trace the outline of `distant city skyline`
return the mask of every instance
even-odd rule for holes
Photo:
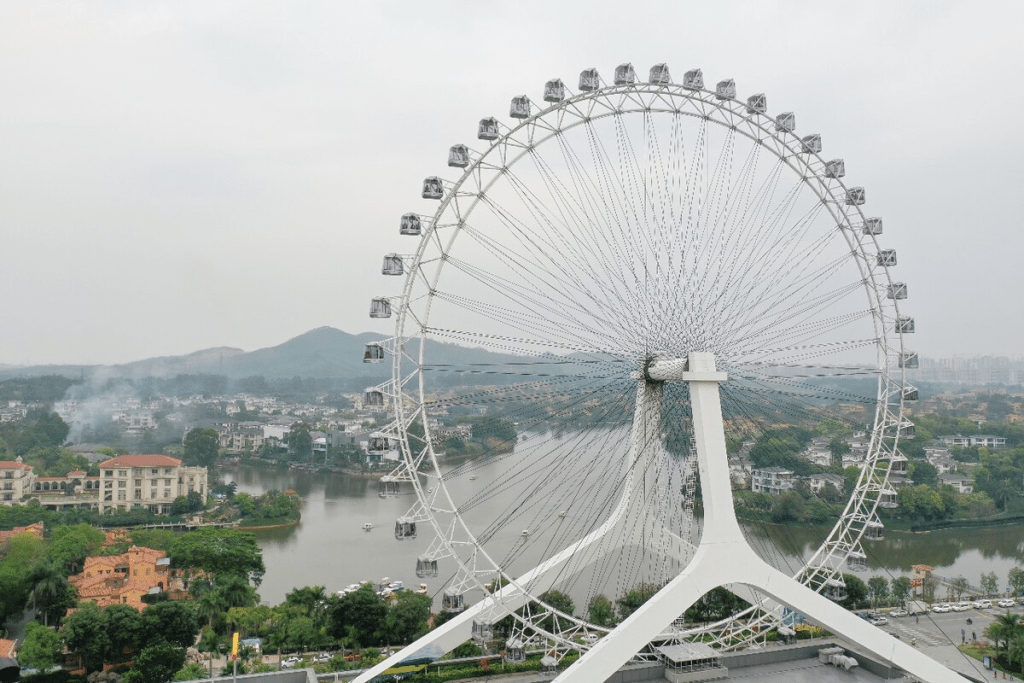
[[[1024,7],[1017,3],[860,3],[854,8],[809,2],[685,4],[640,1],[628,7],[610,2],[425,5],[247,2],[134,3],[123,0],[100,4],[6,3],[0,7],[0,61],[17,67],[0,71],[5,103],[0,135],[0,286],[5,295],[0,328],[0,364],[113,364],[228,345],[249,351],[272,346],[320,325],[390,336],[392,325],[367,318],[371,297],[397,293],[397,282],[379,276],[382,255],[411,248],[396,235],[401,214],[434,210],[418,193],[424,176],[451,176],[445,157],[451,143],[473,142],[479,118],[494,115],[506,121],[510,98],[525,93],[538,100],[548,78],[574,80],[582,69],[596,66],[604,75],[628,60],[643,74],[654,63],[667,62],[675,75],[700,66],[708,82],[734,77],[740,94],[767,93],[769,112],[795,111],[798,132],[821,132],[826,155],[845,158],[848,181],[867,188],[869,213],[885,217],[884,245],[899,251],[898,276],[910,285],[906,309],[918,323],[908,343],[925,358],[965,354],[1024,356],[1024,319],[1012,304],[1024,287],[1016,198],[1024,136],[1002,113],[1024,109],[1016,66],[1024,62]]]

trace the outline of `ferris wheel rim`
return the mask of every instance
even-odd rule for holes
[[[680,98],[690,102],[696,101],[716,112],[728,112],[728,116],[736,117],[792,153],[787,161],[778,151],[764,144],[764,140],[741,130],[737,131],[756,144],[762,144],[769,151],[796,171],[791,162],[803,154],[808,159],[804,165],[809,171],[812,163],[822,166],[826,163],[819,152],[796,152],[792,147],[802,142],[795,133],[769,130],[773,119],[760,111],[737,117],[737,111],[744,104],[736,99],[714,101],[715,94],[709,90],[695,90],[676,84],[635,83],[630,85],[611,85],[592,91],[583,92],[551,105],[504,132],[468,165],[458,180],[452,183],[430,221],[428,233],[432,232],[453,201],[460,197],[470,197],[470,205],[462,216],[469,217],[477,204],[500,178],[499,172],[476,193],[460,192],[462,187],[481,174],[482,170],[500,168],[485,163],[489,156],[507,148],[516,134],[532,126],[547,130],[548,134],[530,146],[512,145],[520,148],[519,153],[502,164],[501,168],[509,168],[532,152],[534,148],[571,129],[601,118],[637,113],[699,115],[677,109],[653,109],[649,107],[625,108],[605,112],[596,117],[579,118],[566,126],[536,126],[544,117],[559,116],[569,107],[613,96],[627,97],[642,94],[653,94],[670,99]],[[430,235],[425,233],[413,258],[406,281],[396,322],[396,338],[401,346],[406,340],[419,339],[419,347],[415,359],[399,349],[394,355],[392,387],[401,396],[405,385],[414,379],[419,400],[409,412],[402,399],[395,402],[396,425],[405,466],[429,461],[439,482],[432,501],[442,493],[468,535],[472,536],[445,486],[429,429],[425,429],[425,443],[420,454],[415,454],[408,440],[407,427],[416,417],[426,422],[422,409],[426,402],[427,387],[424,378],[426,342],[432,328],[428,326],[431,303],[427,304],[423,321],[416,320],[413,324],[414,331],[407,334],[406,319],[412,294],[414,277]],[[866,268],[863,258],[856,262],[865,276],[863,283],[868,295],[872,320],[877,332],[878,378],[875,423],[872,430],[873,451],[880,451],[883,426],[878,423],[894,419],[898,422],[903,421],[903,397],[899,390],[907,384],[905,367],[890,368],[893,350],[903,355],[903,333],[887,331],[884,311],[891,306],[894,315],[899,315],[899,300],[894,300],[886,306],[881,299],[881,287],[894,284],[889,267]],[[849,190],[840,178],[832,178],[834,189],[817,173],[811,173],[803,180],[826,206],[849,244],[855,225],[863,225],[867,219],[859,205],[846,208],[835,193]],[[425,493],[416,481],[416,477],[412,477],[419,502],[436,527]],[[836,523],[833,533],[865,498],[862,494],[857,506],[853,498]],[[863,237],[852,240],[851,249],[865,257]],[[492,560],[478,543],[479,550],[502,576],[501,564]],[[450,249],[461,227],[456,227],[444,254]],[[403,354],[406,362],[415,365],[408,373],[403,372]],[[729,125],[706,114],[702,117],[719,125]],[[876,495],[869,514],[874,515],[879,503]],[[867,237],[879,249],[877,236],[873,234]],[[436,286],[441,270],[437,268],[432,286]],[[897,344],[889,344],[891,334],[895,336]],[[898,436],[892,442],[892,451],[896,448]],[[818,181],[817,189],[807,178]],[[885,482],[889,478],[886,467]]]

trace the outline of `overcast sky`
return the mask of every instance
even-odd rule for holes
[[[885,217],[885,242],[899,251],[899,273],[910,285],[909,311],[917,317],[916,347],[926,355],[990,353],[1024,357],[1024,276],[1020,212],[1024,174],[1024,3],[1016,2],[498,2],[356,3],[326,2],[32,2],[0,3],[0,363],[121,362],[224,345],[250,350],[275,345],[318,326],[387,332],[386,324],[368,319],[369,298],[395,287],[379,275],[381,255],[403,248],[395,227],[402,212],[427,210],[417,193],[423,176],[447,173],[446,152],[451,143],[473,139],[481,116],[507,114],[509,97],[526,92],[538,101],[544,81],[557,76],[574,84],[580,69],[596,65],[605,75],[627,60],[643,75],[652,63],[667,62],[675,75],[700,66],[708,83],[732,76],[742,96],[765,91],[771,112],[796,111],[799,132],[821,132],[828,156],[845,157],[848,183],[867,187],[871,214]]]

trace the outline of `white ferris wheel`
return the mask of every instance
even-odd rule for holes
[[[846,183],[845,161],[825,154],[821,135],[797,133],[794,113],[769,114],[764,93],[740,99],[732,79],[706,86],[700,70],[690,70],[676,83],[663,63],[652,67],[645,82],[625,63],[608,84],[594,68],[582,71],[575,91],[557,78],[545,84],[542,98],[513,97],[508,119],[482,118],[472,144],[453,144],[448,153],[451,176],[425,178],[420,209],[401,215],[399,231],[409,246],[384,257],[383,275],[405,278],[401,293],[372,299],[371,318],[394,318],[394,336],[366,346],[364,361],[392,363],[392,379],[366,391],[365,403],[389,407],[394,420],[370,439],[370,453],[396,459],[395,469],[379,483],[381,496],[411,495],[410,511],[395,522],[399,541],[430,535],[430,546],[416,559],[417,575],[446,579],[440,607],[455,618],[361,677],[381,674],[398,662],[435,658],[472,636],[484,641],[500,635],[510,662],[541,646],[552,669],[567,655],[580,658],[560,676],[585,680],[632,657],[655,657],[658,644],[699,640],[725,648],[755,644],[792,607],[842,633],[843,572],[866,568],[866,545],[885,536],[878,510],[897,504],[889,474],[906,470],[897,442],[914,434],[902,405],[918,397],[904,371],[917,366],[917,355],[903,344],[915,321],[900,310],[908,288],[896,275],[897,253],[880,245],[884,221],[865,212],[866,190]],[[754,553],[734,517],[727,458],[743,457],[750,441],[772,430],[812,429],[826,419],[863,433],[859,478],[822,545],[799,567],[771,567]],[[683,611],[709,589],[725,583],[754,605],[715,624],[691,629],[680,624]],[[617,626],[587,607],[619,600],[636,590],[661,591]],[[768,585],[768,575],[781,569],[799,589],[794,600]],[[922,665],[916,651],[884,655],[909,670]],[[745,565],[747,574],[733,576],[723,565]]]

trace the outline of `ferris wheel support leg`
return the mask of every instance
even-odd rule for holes
[[[745,584],[792,608],[841,637],[857,643],[875,655],[930,683],[958,683],[966,680],[913,647],[894,638],[764,562],[750,547],[743,536],[733,510],[718,384],[725,376],[716,372],[712,353],[690,353],[687,371],[666,370],[665,380],[677,379],[689,382],[694,428],[694,435],[705,502],[705,522],[700,544],[692,561],[679,575],[555,679],[558,683],[599,683],[606,680],[667,627],[698,599],[712,589],[730,583]]]

